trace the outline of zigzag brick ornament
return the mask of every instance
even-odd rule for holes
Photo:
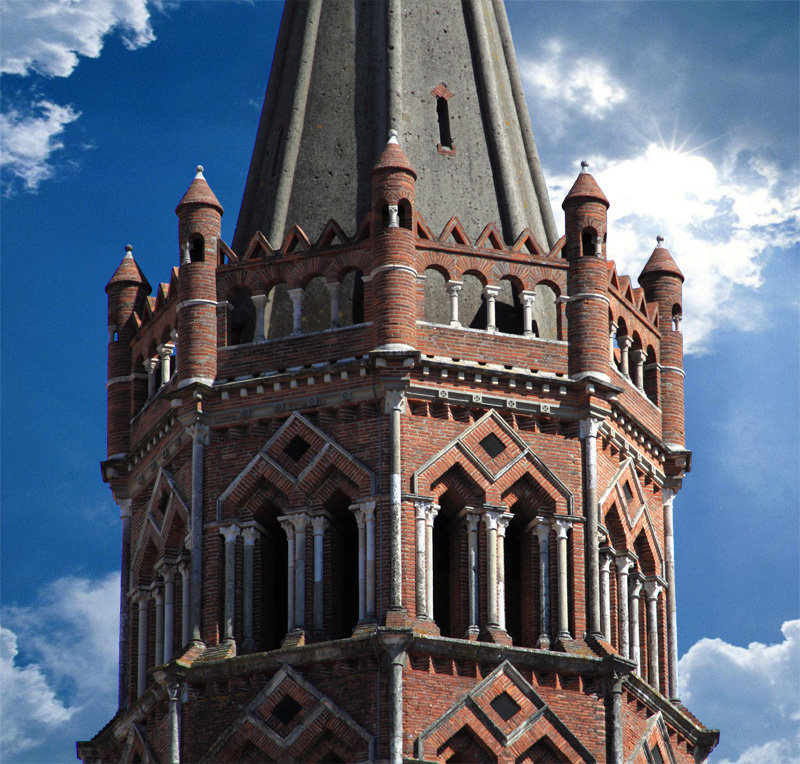
[[[673,503],[692,461],[683,436],[682,275],[660,236],[636,286],[616,270],[607,241],[608,201],[585,161],[562,205],[565,235],[557,237],[501,0],[450,2],[310,0],[287,3],[235,235],[230,246],[221,239],[222,206],[211,189],[214,170],[199,168],[177,207],[178,239],[170,279],[153,290],[128,249],[107,288],[109,310],[108,448],[101,472],[122,512],[119,712],[93,739],[77,744],[82,762],[371,762],[687,764],[704,761],[718,740],[678,700]]]

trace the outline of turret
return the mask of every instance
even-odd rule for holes
[[[178,335],[178,388],[197,382],[211,386],[216,376],[217,332],[216,307],[216,270],[223,209],[204,178],[202,166],[198,166],[196,176],[176,209],[179,220],[179,239],[181,255],[179,276]]]
[[[397,131],[391,130],[388,142],[370,173],[371,183],[371,231],[373,243],[373,268],[372,275],[374,314],[373,325],[375,348],[380,351],[405,351],[416,346],[416,289],[414,211],[416,173],[397,141]]]
[[[121,458],[127,453],[130,443],[130,422],[132,415],[133,388],[137,380],[132,376],[132,372],[143,372],[143,369],[133,369],[130,343],[137,329],[134,316],[137,312],[141,314],[146,297],[150,294],[151,288],[133,257],[132,247],[128,244],[123,259],[106,287],[108,298],[108,372],[107,395],[108,400],[107,423],[107,458]]]
[[[682,291],[683,275],[667,249],[663,247],[663,237],[657,236],[657,245],[638,278],[640,284],[644,289],[647,302],[657,302],[659,309],[659,326],[662,338],[660,348],[662,429],[664,442],[680,450],[685,447],[683,347],[681,326],[682,316]]]
[[[578,379],[589,375],[608,380],[608,282],[605,247],[609,202],[588,170],[588,163],[582,161],[582,170],[561,206],[565,212],[566,257],[569,263],[567,312],[569,349],[569,375]]]

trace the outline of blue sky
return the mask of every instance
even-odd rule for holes
[[[608,253],[621,271],[635,278],[661,233],[687,278],[685,293],[687,443],[694,453],[693,469],[675,503],[682,700],[707,724],[723,729],[716,764],[788,764],[800,758],[796,730],[800,712],[796,678],[800,670],[798,472],[800,467],[798,357],[798,4],[790,2],[508,2],[508,11],[539,150],[556,213],[584,158],[611,202]],[[3,687],[2,761],[10,762],[73,762],[75,739],[91,737],[114,713],[119,515],[98,469],[105,452],[106,285],[129,243],[152,285],[167,279],[178,258],[175,207],[200,164],[224,208],[223,237],[231,240],[266,85],[282,5],[275,2],[149,2],[142,0],[81,0],[68,7],[54,0],[0,0],[3,22],[0,178],[2,185],[2,619],[0,677]]]

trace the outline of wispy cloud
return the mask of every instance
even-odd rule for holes
[[[4,608],[0,650],[0,676],[3,688],[0,698],[3,722],[0,732],[3,761],[30,749],[51,757],[59,750],[65,758],[74,756],[74,739],[91,737],[113,715],[115,708],[115,678],[117,673],[119,574],[111,574],[100,579],[69,577],[58,579],[42,590],[31,605]]]
[[[800,693],[796,680],[800,672],[800,619],[784,623],[782,628],[783,642],[769,645],[754,642],[746,647],[735,646],[720,639],[701,639],[680,659],[681,700],[707,724],[721,728],[721,738],[718,754],[726,758],[717,760],[717,764],[795,764],[800,758],[800,742],[796,736],[800,717]]]
[[[591,158],[590,170],[611,202],[609,213],[608,258],[615,260],[619,271],[636,279],[655,245],[655,235],[664,235],[666,245],[687,279],[684,286],[683,325],[687,354],[708,351],[713,333],[726,323],[745,331],[762,328],[762,308],[754,297],[762,283],[764,265],[773,252],[794,248],[800,228],[800,193],[796,183],[789,182],[790,174],[752,152],[739,151],[722,165],[715,165],[699,153],[690,153],[652,143],[638,155],[620,160],[610,160],[602,156]],[[550,174],[551,199],[564,198],[576,176]]]

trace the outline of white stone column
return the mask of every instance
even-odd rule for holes
[[[295,528],[291,518],[287,516],[277,518],[287,535],[287,631],[292,631],[295,627],[295,565],[294,561],[295,555]]]
[[[637,388],[642,391],[644,390],[644,362],[646,359],[646,354],[644,350],[640,349],[632,350],[631,356],[634,364],[634,370],[633,381]]]
[[[450,326],[457,328],[462,326],[459,320],[459,293],[462,289],[462,282],[451,280],[446,284],[450,302]]]
[[[543,518],[538,518],[534,521],[536,525],[536,529],[539,545],[539,579],[540,601],[540,634],[536,645],[541,649],[548,649],[550,645],[550,581],[549,550],[550,520]]]
[[[152,596],[155,603],[155,648],[154,665],[161,666],[164,662],[164,599],[163,592],[156,585],[152,592]]]
[[[231,525],[218,528],[225,541],[225,571],[224,594],[224,606],[223,639],[229,641],[234,641],[235,593],[235,561],[236,541],[240,532],[239,526]]]
[[[648,658],[648,683],[657,690],[660,690],[659,661],[658,618],[658,597],[663,587],[657,580],[645,580],[644,585],[647,607]]]
[[[632,344],[632,338],[628,336],[619,336],[617,340],[620,351],[620,372],[624,375],[628,377],[630,376],[629,367],[629,350]]]
[[[579,422],[579,435],[584,443],[584,458],[586,483],[585,494],[585,509],[586,525],[585,529],[586,561],[586,596],[588,616],[587,631],[592,638],[602,637],[601,624],[601,616],[599,570],[599,524],[597,450],[597,437],[601,420],[594,417],[587,417]]]
[[[428,607],[427,582],[426,526],[427,508],[431,502],[425,501],[415,501],[416,570],[416,604],[418,617],[432,618],[432,614]]]
[[[255,650],[253,626],[254,593],[253,589],[254,569],[254,549],[256,540],[258,536],[258,530],[251,525],[242,529],[244,559],[243,563],[243,647],[247,650]]]
[[[433,528],[435,519],[440,509],[439,505],[431,503],[426,508],[425,530],[426,534],[425,540],[426,550],[426,600],[429,618],[433,618],[434,587],[433,578],[434,563],[433,560]]]
[[[359,504],[354,504],[349,506],[350,511],[353,512],[357,524],[358,534],[358,617],[360,622],[365,619],[366,607],[366,524]]]
[[[138,605],[138,639],[137,662],[137,698],[142,696],[145,693],[147,685],[147,659],[148,637],[148,612],[150,597],[150,592],[141,589],[136,591],[133,597],[133,601]]]
[[[130,605],[128,594],[130,588],[131,530],[131,510],[132,498],[123,499],[116,499],[120,508],[121,528],[121,554],[119,610],[120,614],[119,635],[119,670],[118,705],[120,709],[127,709],[129,705],[128,698],[128,680],[130,625]]]
[[[293,329],[292,334],[295,335],[302,333],[302,309],[304,297],[304,290],[301,288],[296,288],[294,289],[289,289],[287,293],[292,302],[293,308]]]
[[[500,286],[488,285],[484,287],[483,293],[486,299],[487,313],[487,323],[486,330],[491,333],[497,333],[496,320],[496,298],[500,290]]]
[[[171,329],[170,336],[172,340],[173,348],[173,355],[175,362],[174,369],[171,370],[172,374],[178,373],[179,369],[179,356],[180,350],[178,346],[178,339],[179,333],[177,329]]]
[[[165,663],[169,662],[173,655],[173,650],[175,631],[175,578],[176,572],[174,564],[165,564],[161,571],[164,582],[164,638],[163,661]]]
[[[170,764],[180,764],[180,685],[175,682],[170,682],[167,686],[167,690],[169,714],[169,760]]]
[[[192,438],[192,486],[191,509],[191,533],[190,537],[191,559],[191,637],[197,644],[202,644],[203,583],[204,585],[203,570],[204,523],[203,510],[204,484],[203,480],[204,462],[204,448],[209,442],[209,427],[199,421],[185,428]]]
[[[182,579],[181,583],[182,587],[181,593],[182,599],[182,620],[181,643],[182,647],[186,646],[191,639],[191,593],[190,578],[191,570],[188,562],[182,561],[179,566],[179,569]]]
[[[641,676],[640,620],[639,622],[640,602],[640,594],[642,587],[642,582],[639,576],[635,576],[629,583],[629,594],[630,600],[629,607],[630,631],[631,659],[635,661],[636,665],[636,673]]]
[[[513,517],[513,513],[504,513],[498,520],[497,537],[497,559],[498,593],[498,620],[500,628],[506,630],[506,603],[505,572],[505,537],[507,528],[510,521]]]
[[[256,318],[254,338],[256,342],[265,340],[265,308],[269,297],[263,293],[258,295],[253,295],[251,298],[256,310]]]
[[[498,593],[498,563],[497,558],[498,536],[498,520],[504,514],[502,509],[487,508],[484,511],[484,522],[486,530],[487,546],[487,572],[488,576],[487,587],[487,603],[488,609],[487,618],[489,626],[499,626]]]
[[[311,522],[313,534],[314,558],[313,565],[313,607],[314,629],[322,630],[324,625],[323,621],[324,587],[323,575],[324,567],[323,551],[324,535],[328,525],[328,518],[323,515],[318,515],[311,518]]]
[[[558,589],[558,635],[560,639],[570,639],[569,622],[568,580],[567,561],[567,554],[568,532],[572,526],[572,521],[558,518],[554,521],[557,537],[557,567]]]
[[[662,501],[664,522],[667,614],[667,642],[668,694],[671,699],[677,700],[679,687],[678,667],[677,626],[676,597],[674,559],[673,506],[675,492],[667,487],[663,492],[663,497]]]
[[[536,336],[533,326],[534,320],[535,291],[525,290],[520,293],[523,306],[524,316],[524,336]]]
[[[616,334],[618,329],[618,324],[612,320],[609,323],[609,361],[610,365],[615,366],[614,343],[616,338]]]
[[[601,608],[601,616],[603,636],[607,642],[611,643],[611,601],[610,578],[610,572],[612,557],[610,552],[606,551],[601,555],[600,574],[600,580],[601,596],[600,600]]]
[[[376,547],[375,524],[375,501],[366,501],[361,504],[366,530],[366,543],[365,598],[366,618],[371,622],[375,620],[376,608]]]
[[[309,520],[307,511],[290,516],[295,528],[295,552],[294,559],[295,593],[294,597],[295,611],[294,621],[295,628],[305,629],[305,581],[306,559],[306,530]]]
[[[330,313],[330,328],[333,329],[339,327],[339,313],[340,297],[342,286],[340,282],[327,282],[325,285],[329,293]]]
[[[628,607],[629,603],[628,580],[628,573],[633,563],[631,559],[623,554],[618,554],[615,559],[617,571],[618,627],[618,651],[624,658],[630,658],[629,637],[629,616]]]
[[[478,555],[478,529],[480,518],[480,514],[472,509],[468,509],[466,515],[468,535],[469,579],[469,619],[468,636],[478,637],[479,631],[478,619],[479,615],[479,578]]]
[[[401,432],[401,416],[406,406],[406,399],[403,390],[387,389],[385,395],[385,410],[389,414],[390,458],[389,491],[390,496],[389,519],[390,596],[389,607],[393,610],[402,610],[402,579],[403,575],[402,552],[402,486],[401,467],[402,455]]]
[[[157,350],[159,358],[161,376],[160,377],[160,385],[163,386],[169,382],[171,374],[171,369],[170,358],[172,353],[173,347],[172,343],[164,343],[157,346]]]
[[[143,364],[148,375],[148,398],[151,398],[157,392],[157,381],[155,373],[159,363],[159,358],[148,358],[144,360]]]

